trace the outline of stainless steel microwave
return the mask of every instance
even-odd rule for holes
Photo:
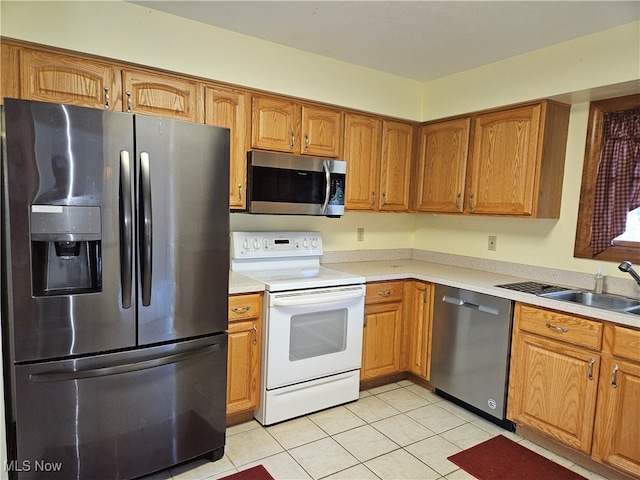
[[[341,216],[344,212],[344,194],[346,174],[346,161],[297,156],[259,151],[249,151],[247,163],[247,209],[248,213],[313,215],[335,217]]]

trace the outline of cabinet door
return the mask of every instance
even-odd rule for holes
[[[260,360],[260,335],[258,321],[248,321],[230,322],[228,330],[228,353],[227,376],[227,414],[248,410],[255,410],[259,404],[259,396],[260,374],[259,370]]]
[[[510,376],[508,418],[518,423],[525,424],[570,446],[585,453],[590,453],[591,448],[600,361],[597,353],[520,332],[515,336]]]
[[[227,371],[227,414],[255,410],[259,405],[260,391],[261,319],[262,298],[260,294],[229,296],[228,356]]]
[[[532,215],[534,203],[534,189],[538,187],[537,182],[538,146],[541,105],[528,106],[480,115],[475,119],[474,136],[470,169],[469,212],[483,214]]]
[[[600,374],[598,400],[592,457],[598,461],[612,466],[640,478],[640,364],[617,360],[604,354]]]
[[[125,93],[123,105],[123,110],[128,112],[148,114],[194,122],[201,122],[203,116],[198,107],[201,103],[201,85],[185,78],[175,77],[168,75],[142,71],[124,70],[122,74]]]
[[[431,318],[432,306],[432,285],[423,282],[415,281],[406,281],[405,299],[409,299],[409,322],[404,349],[408,352],[406,368],[409,372],[429,381],[430,375]]]
[[[382,211],[407,211],[409,204],[409,185],[412,155],[413,131],[413,126],[409,124],[385,120],[383,124],[382,151],[380,174],[380,188],[381,194],[378,200],[378,208]]]
[[[249,93],[238,90],[219,86],[206,86],[205,91],[205,123],[216,126],[228,128],[230,132],[230,207],[243,209],[245,205],[247,152],[248,146]]]
[[[395,373],[402,371],[401,365],[402,323],[402,302],[390,302],[365,306],[365,316],[361,375],[360,380],[367,380]]]
[[[447,213],[458,213],[463,211],[465,183],[470,126],[470,117],[426,125],[421,128],[419,150],[416,209],[422,212]]]
[[[301,110],[302,120],[302,134],[301,153],[304,155],[310,155],[326,157],[340,157],[342,152],[343,117],[341,111],[329,108],[311,106],[303,105]]]
[[[382,121],[376,117],[348,113],[345,117],[345,123],[344,158],[347,163],[347,168],[345,194],[345,207],[349,210],[375,210],[377,203],[381,149]]]
[[[112,109],[119,94],[116,84],[116,69],[107,64],[77,57],[26,49],[20,51],[20,97],[23,99],[75,105],[80,106],[107,109]]]
[[[299,152],[300,110],[298,105],[291,101],[272,97],[260,96],[253,96],[252,103],[252,148],[292,153]]]

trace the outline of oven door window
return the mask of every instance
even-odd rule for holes
[[[293,315],[290,322],[290,332],[289,361],[293,362],[316,357],[337,353],[345,350],[347,343],[347,331],[348,311],[345,307],[333,310]]]

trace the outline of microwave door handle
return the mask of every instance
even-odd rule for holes
[[[325,214],[329,201],[330,194],[331,178],[328,161],[324,160],[323,163],[323,169],[325,172],[326,186],[325,193],[325,197],[321,212],[323,214]]]

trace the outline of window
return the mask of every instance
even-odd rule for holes
[[[595,255],[592,251],[592,224],[599,219],[594,217],[597,213],[594,204],[597,176],[601,152],[603,144],[604,124],[604,117],[607,113],[627,110],[640,107],[640,94],[592,102],[590,108],[588,128],[578,216],[574,256],[582,258],[590,258],[608,261],[619,261],[628,260],[634,263],[640,263],[640,217],[640,213],[637,209],[627,213],[626,232],[615,238],[610,246]]]

